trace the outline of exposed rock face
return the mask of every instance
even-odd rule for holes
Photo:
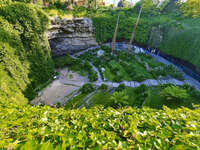
[[[155,27],[152,27],[149,39],[149,42],[148,42],[151,47],[159,47],[159,46],[161,43],[163,39],[163,35],[161,34],[163,34],[160,27],[158,26],[159,27],[153,26]]]
[[[51,19],[51,25],[49,30],[47,34],[52,52],[53,57],[62,55],[67,54],[72,54],[79,51],[98,45],[96,41],[95,35],[94,28],[92,24],[92,20],[88,18],[65,19],[54,18],[55,19]]]

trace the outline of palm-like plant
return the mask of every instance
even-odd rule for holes
[[[127,99],[128,101],[128,96],[127,96],[125,91],[121,91],[119,92],[114,92],[112,96],[111,95],[111,100],[112,100],[114,105],[118,107],[119,105],[119,107],[123,106],[128,105]]]

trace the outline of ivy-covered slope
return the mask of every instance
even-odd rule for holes
[[[27,99],[33,99],[37,91],[36,88],[40,86],[46,82],[52,76],[53,72],[53,62],[50,55],[50,51],[49,47],[48,42],[44,33],[46,31],[48,24],[48,19],[46,15],[39,9],[31,5],[20,3],[12,3],[0,5],[0,100],[3,101],[9,100],[10,101],[14,101],[22,104],[27,102]]]
[[[200,145],[200,108],[198,107],[193,110],[186,108],[170,109],[166,107],[161,110],[146,108],[138,108],[126,107],[118,109],[110,108],[104,108],[100,106],[89,109],[65,110],[62,108],[52,108],[48,106],[43,107],[39,106],[34,107],[29,105],[25,106],[20,106],[15,104],[1,103],[0,101],[0,148],[3,147],[8,149],[17,148],[33,150],[38,149],[49,149],[47,150],[62,149],[160,149],[164,150],[191,149],[198,149]]]

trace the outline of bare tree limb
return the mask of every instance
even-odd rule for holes
[[[117,34],[119,21],[121,9],[121,6],[118,13],[118,16],[115,30],[112,42],[112,54],[114,54],[115,47]]]

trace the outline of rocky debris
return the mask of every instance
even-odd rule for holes
[[[53,57],[54,56],[58,56],[66,54],[72,54],[88,48],[93,47],[98,45],[95,38],[95,31],[92,22],[92,20],[88,18],[84,18],[66,19],[52,18],[50,27],[47,33],[47,34],[52,52]]]
[[[100,49],[99,51],[98,49],[97,56],[100,57],[104,55],[104,51]]]

